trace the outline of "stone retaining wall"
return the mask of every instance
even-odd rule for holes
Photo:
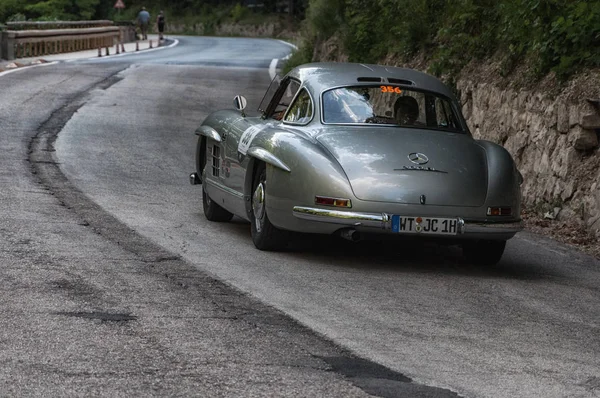
[[[491,84],[461,80],[457,82],[464,114],[475,138],[485,139],[504,145],[513,155],[524,178],[522,190],[525,205],[549,209],[560,208],[560,212],[552,212],[549,216],[576,222],[582,222],[600,237],[600,154],[598,149],[600,129],[600,105],[597,98],[590,99],[582,98],[574,102],[569,102],[566,97],[552,98],[540,93],[500,88]]]

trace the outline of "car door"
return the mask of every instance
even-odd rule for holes
[[[285,79],[280,83],[274,80],[274,84],[278,85],[268,105],[263,112],[262,116],[256,117],[242,117],[232,124],[226,137],[223,144],[225,149],[224,158],[224,184],[232,190],[243,194],[246,170],[249,162],[246,155],[246,151],[252,145],[252,141],[258,134],[271,128],[276,128],[281,124],[281,120],[299,88],[300,84],[296,79]],[[269,91],[274,89],[270,87],[265,98],[269,95]]]

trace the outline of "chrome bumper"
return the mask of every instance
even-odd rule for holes
[[[390,214],[382,213],[366,213],[334,210],[297,206],[293,207],[293,215],[298,218],[311,221],[338,224],[350,227],[362,227],[377,228],[385,230],[391,230],[392,226]],[[476,234],[480,233],[485,234],[513,234],[520,231],[524,228],[522,221],[503,223],[487,223],[466,221],[462,218],[458,218],[458,233],[463,234],[467,233],[472,234]]]

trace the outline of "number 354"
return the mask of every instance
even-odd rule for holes
[[[402,92],[402,91],[399,87],[387,86],[380,86],[381,88],[381,92],[384,93],[392,93],[401,94]]]

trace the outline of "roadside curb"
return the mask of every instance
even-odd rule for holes
[[[0,77],[20,70],[26,68],[45,66],[53,65],[58,63],[58,61],[54,61],[50,62],[43,59],[39,59],[26,64],[16,62],[12,62],[6,66],[0,66]]]

